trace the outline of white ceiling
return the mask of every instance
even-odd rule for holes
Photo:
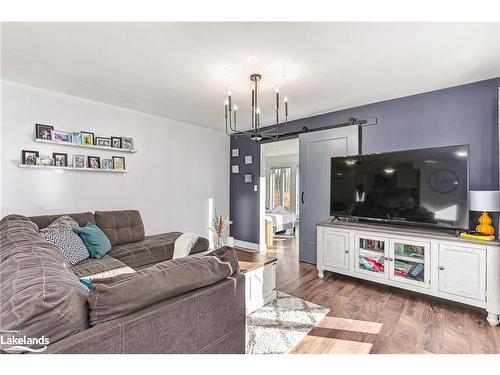
[[[231,89],[241,111],[239,118],[242,123],[249,118],[250,97],[248,76],[255,71],[263,74],[261,104],[263,112],[262,124],[273,122],[274,88],[276,84],[290,99],[290,120],[302,117],[500,76],[500,23],[466,24],[460,23],[180,23],[2,23],[2,78],[30,85],[141,111],[223,131],[223,101],[227,90]]]

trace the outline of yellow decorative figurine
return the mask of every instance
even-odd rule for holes
[[[478,220],[480,224],[476,226],[475,231],[485,235],[494,235],[495,231],[492,225],[491,226],[492,219],[488,216],[487,212],[483,212]]]

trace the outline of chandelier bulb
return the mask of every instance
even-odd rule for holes
[[[257,108],[256,111],[257,114],[260,114],[261,113],[261,109],[259,108]]]
[[[275,89],[275,93],[279,93],[279,89],[277,86]]]
[[[288,102],[288,97],[286,96],[285,95],[284,100],[285,103]]]
[[[236,104],[233,106],[233,110],[236,111],[238,110],[238,106]]]
[[[232,94],[230,90],[229,89],[227,95],[230,97]]]
[[[224,105],[226,105],[226,107],[229,103],[228,99],[225,99],[224,101]]]

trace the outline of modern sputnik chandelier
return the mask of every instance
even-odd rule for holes
[[[275,93],[276,97],[275,102],[275,108],[276,120],[275,125],[269,127],[261,131],[260,124],[261,109],[259,106],[259,95],[258,91],[259,87],[259,82],[263,77],[259,74],[253,74],[249,77],[252,83],[251,102],[251,130],[237,130],[237,118],[238,106],[233,104],[231,92],[228,92],[228,95],[225,101],[225,118],[226,134],[229,136],[244,137],[248,137],[253,140],[258,142],[264,139],[275,139],[287,133],[288,109],[288,99],[285,95],[283,99],[284,105],[284,112],[285,116],[282,130],[280,131],[279,121],[280,117],[280,93],[278,88],[276,88]]]

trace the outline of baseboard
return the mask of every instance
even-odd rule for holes
[[[261,251],[261,247],[259,244],[235,239],[234,242],[235,246],[256,251]]]

